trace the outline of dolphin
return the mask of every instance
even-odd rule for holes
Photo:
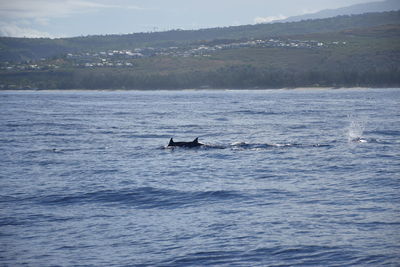
[[[204,144],[198,142],[198,138],[195,139],[191,142],[174,142],[172,137],[169,142],[168,147],[182,147],[191,148],[203,146]]]

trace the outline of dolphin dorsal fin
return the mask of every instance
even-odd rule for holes
[[[194,143],[198,143],[198,137],[192,142]]]
[[[173,138],[171,138],[169,142],[169,146],[172,146],[174,143]]]

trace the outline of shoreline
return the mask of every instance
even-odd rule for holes
[[[207,91],[245,91],[302,91],[333,90],[363,90],[374,89],[378,90],[393,89],[400,89],[400,87],[297,87],[293,88],[244,88],[240,89],[232,88],[233,89],[225,88],[198,88],[176,89],[0,89],[0,92],[152,92],[156,91],[165,92],[175,92],[180,91],[184,92]]]

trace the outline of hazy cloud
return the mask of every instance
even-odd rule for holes
[[[315,13],[321,10],[317,9],[313,9],[307,8],[303,8],[300,13],[300,15],[310,14]]]
[[[49,33],[40,31],[27,27],[23,27],[13,24],[0,23],[0,36],[11,37],[25,37],[36,38],[45,37],[52,38],[55,36],[51,36]]]
[[[40,25],[45,26],[49,25],[50,21],[48,18],[37,18],[34,20],[36,24]]]
[[[283,15],[280,15],[276,16],[272,16],[262,17],[258,17],[254,18],[254,23],[258,23],[256,24],[263,23],[267,23],[272,22],[278,20],[282,20],[287,18],[288,17]]]
[[[33,27],[44,27],[50,25],[52,20],[59,18],[66,18],[81,14],[93,13],[107,9],[116,9],[141,10],[141,8],[137,6],[129,4],[121,5],[115,4],[115,1],[93,0],[18,0],[4,1],[0,0],[0,36],[27,37],[53,37],[49,33],[35,29]]]
[[[15,0],[13,1],[2,1],[0,4],[0,16],[4,18],[35,18],[33,19],[42,18],[49,18],[66,17],[75,14],[93,12],[107,8],[112,8],[135,9],[140,10],[140,7],[132,5],[126,5],[106,4],[101,2],[81,0],[34,0],[36,1],[28,0]]]

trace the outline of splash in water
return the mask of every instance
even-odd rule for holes
[[[363,133],[365,129],[365,125],[363,122],[354,120],[351,120],[351,122],[348,128],[347,133],[348,141],[351,142],[357,142],[364,143],[368,141],[362,137]]]

